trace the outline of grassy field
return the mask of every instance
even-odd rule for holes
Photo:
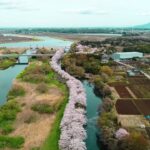
[[[9,68],[9,67],[14,65],[16,63],[16,59],[1,59],[0,62],[0,69],[5,69]]]
[[[16,137],[2,136],[0,134],[0,149],[5,149],[7,147],[15,149],[21,148],[21,146],[24,142],[24,138],[22,137]]]
[[[19,103],[16,100],[17,97],[21,97],[25,95],[25,92],[23,88],[19,86],[13,85],[13,86],[8,94],[8,99],[7,103],[2,106],[0,106],[0,149],[11,148],[16,149],[21,148],[24,142],[24,138],[21,136],[11,136],[10,133],[12,133],[15,129],[13,125],[16,120],[17,116],[17,114],[21,111],[21,107]]]
[[[1,149],[10,148],[20,148],[24,142],[24,138],[20,136],[19,137],[17,136],[9,136],[9,133],[13,132],[14,128],[13,127],[13,123],[15,122],[17,115],[17,113],[19,113],[21,109],[18,103],[14,100],[9,100],[6,104],[0,107],[0,149],[3,148]]]
[[[41,149],[42,150],[59,150],[58,142],[60,137],[60,130],[59,128],[60,124],[66,104],[68,100],[68,90],[65,84],[61,83],[58,79],[58,75],[52,70],[47,62],[35,61],[30,64],[17,78],[14,82],[12,87],[8,95],[8,102],[4,106],[0,107],[0,149],[11,148],[9,149],[20,148],[24,150],[28,149],[37,150]],[[47,89],[43,91],[43,88]],[[33,144],[36,142],[38,144]],[[32,130],[35,129],[35,131]],[[39,137],[40,135],[40,141]]]
[[[36,84],[37,85],[41,83],[41,81],[45,84],[50,87],[49,88],[53,87],[61,89],[60,90],[63,94],[62,100],[55,105],[54,108],[54,112],[56,116],[50,131],[49,132],[48,136],[43,144],[37,149],[46,150],[59,150],[59,146],[58,143],[60,136],[60,123],[63,116],[64,111],[68,100],[68,90],[65,84],[62,83],[58,81],[57,76],[57,74],[50,68],[48,63],[37,63],[36,61],[32,63],[18,76],[18,79],[20,79],[25,82],[28,82],[32,84]],[[40,106],[40,109],[38,106],[38,111],[42,109],[42,106]],[[39,94],[39,91],[38,92]]]
[[[65,86],[62,86],[61,88],[64,92],[65,96],[64,97],[63,104],[62,102],[61,107],[57,113],[57,115],[55,121],[51,130],[49,134],[49,135],[41,148],[41,150],[59,150],[58,141],[59,143],[60,134],[60,130],[59,126],[60,128],[61,119],[62,119],[66,104],[67,104],[68,98],[68,94],[67,90]]]

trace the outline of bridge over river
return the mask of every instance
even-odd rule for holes
[[[28,53],[30,54],[26,53],[24,54],[4,54],[0,55],[0,59],[3,58],[14,58],[18,59],[17,63],[22,64],[28,64],[29,60],[29,58],[34,57],[51,57],[55,54],[54,53],[46,54],[38,54]]]

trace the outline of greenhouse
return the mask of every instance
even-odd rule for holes
[[[131,59],[134,58],[142,58],[143,57],[143,53],[137,52],[116,52],[118,53],[114,53],[112,56],[112,59],[117,60]]]

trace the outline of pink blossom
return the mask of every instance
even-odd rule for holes
[[[86,109],[86,95],[85,91],[81,82],[63,70],[62,70],[60,65],[59,64],[60,59],[62,58],[64,54],[64,50],[60,50],[56,52],[52,59],[51,64],[52,68],[63,78],[66,80],[66,83],[69,89],[69,101],[64,112],[64,116],[63,117],[60,125],[61,133],[59,142],[59,146],[61,150],[70,150],[68,149],[75,150],[86,150],[86,145],[84,141],[86,138],[86,132],[84,128],[84,126],[86,123],[87,122],[85,114],[86,112],[85,107]],[[76,105],[77,103],[82,105],[84,107],[80,108],[76,108]],[[78,47],[81,48],[81,45]]]
[[[120,140],[124,138],[130,134],[125,130],[126,129],[120,128],[121,129],[117,130],[115,134],[116,138]]]

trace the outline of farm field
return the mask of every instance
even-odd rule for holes
[[[126,78],[127,83],[123,82],[115,82],[109,83],[110,86],[115,88],[115,89],[120,97],[121,98],[146,98],[146,99],[150,98],[150,80],[144,76],[142,74],[141,76],[129,77]],[[134,95],[135,97],[132,96]]]
[[[146,116],[146,115],[150,115],[150,99],[148,100],[141,100],[135,101],[136,106],[137,106],[142,113],[142,114]]]
[[[150,99],[118,99],[116,103],[116,109],[118,113],[124,115],[122,114],[127,115],[142,115],[147,116],[145,115],[150,115]]]
[[[118,99],[115,105],[117,111],[119,115],[141,115],[146,116],[150,115],[150,80],[143,75],[131,77],[127,77],[126,80],[128,82],[115,82],[108,84],[112,87],[113,87],[118,94],[120,98]]]
[[[117,100],[116,105],[116,109],[118,113],[118,114],[125,115],[140,115],[140,112],[139,111],[131,100]]]
[[[133,93],[136,95],[137,98],[150,98],[150,85],[146,84],[145,85],[141,85],[133,84],[134,85],[129,85],[130,90],[134,92]]]
[[[150,80],[143,76],[141,77],[132,77],[128,78],[129,83],[130,83],[129,87],[134,94],[135,94],[137,98],[150,98]]]
[[[114,86],[114,87],[121,98],[132,98],[131,94],[129,92],[125,86],[123,85],[118,85]]]

